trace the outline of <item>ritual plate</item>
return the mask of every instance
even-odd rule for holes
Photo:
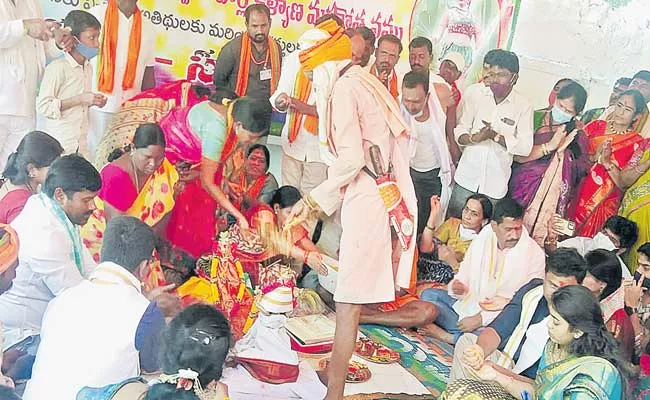
[[[350,361],[348,368],[348,373],[346,377],[346,383],[360,383],[367,382],[372,376],[371,372],[366,365],[360,362]],[[324,359],[319,362],[319,366],[322,370],[326,370],[329,365],[329,359]]]
[[[378,343],[372,341],[366,338],[365,338],[358,341],[355,347],[355,354],[367,361],[380,364],[391,364],[400,360],[400,356],[398,352],[392,350]]]

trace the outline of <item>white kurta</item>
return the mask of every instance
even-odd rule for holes
[[[11,224],[20,239],[19,261],[12,287],[0,296],[0,316],[5,336],[5,349],[40,331],[42,318],[49,302],[66,289],[75,286],[84,280],[73,258],[73,243],[64,225],[45,207],[37,196],[33,196],[28,199],[22,212]],[[89,276],[96,266],[88,250],[82,245],[83,268],[84,275]]]
[[[342,230],[339,260],[339,269],[335,299],[339,303],[366,304],[393,301],[396,287],[408,287],[412,268],[415,237],[411,242],[409,250],[402,253],[395,272],[392,263],[392,243],[388,215],[374,180],[361,169],[365,166],[372,168],[368,150],[371,145],[379,145],[386,167],[392,161],[394,174],[410,212],[416,220],[417,208],[415,194],[410,176],[408,161],[409,156],[407,132],[393,133],[387,121],[387,114],[391,113],[401,120],[398,105],[382,85],[379,89],[385,98],[393,104],[393,110],[386,109],[386,103],[377,99],[376,94],[369,90],[363,79],[375,82],[375,78],[356,65],[349,69],[335,84],[331,99],[331,142],[336,158],[329,168],[327,180],[312,191],[311,195],[325,213],[332,215],[342,202],[341,211]],[[406,123],[401,121],[401,126],[406,127]]]

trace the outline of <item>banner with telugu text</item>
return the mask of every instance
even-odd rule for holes
[[[143,11],[143,16],[151,21],[158,31],[156,77],[158,83],[183,78],[198,83],[211,84],[219,48],[245,30],[243,13],[248,4],[265,3],[271,11],[272,17],[271,35],[278,40],[285,55],[298,50],[297,41],[302,33],[313,26],[314,22],[325,13],[334,13],[344,20],[346,27],[368,26],[378,37],[384,34],[393,34],[401,38],[405,48],[412,37],[425,36],[434,41],[434,60],[440,60],[448,51],[460,52],[465,58],[469,66],[465,79],[466,83],[475,82],[478,78],[484,54],[491,48],[509,48],[515,29],[517,14],[521,0],[375,0],[155,0],[141,0],[137,3]],[[87,9],[100,4],[105,0],[41,0],[46,17],[61,18],[74,8]],[[403,51],[401,61],[404,70],[408,70],[408,51]]]

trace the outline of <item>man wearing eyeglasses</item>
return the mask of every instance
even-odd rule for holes
[[[481,193],[489,197],[493,204],[506,195],[511,174],[511,165],[515,155],[528,156],[533,147],[533,109],[530,101],[514,89],[519,73],[519,61],[515,53],[497,49],[487,53],[484,62],[484,70],[483,83],[469,87],[460,106],[458,123],[454,133],[455,139],[463,149],[454,180],[455,182],[448,210],[448,216],[459,217],[467,198],[475,193]]]

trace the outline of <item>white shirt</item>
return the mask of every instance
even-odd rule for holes
[[[16,0],[16,5],[10,0],[0,0],[0,115],[9,115],[31,117],[36,115],[35,104],[37,92],[37,86],[42,76],[45,67],[46,53],[51,56],[58,52],[52,42],[47,44],[29,37],[25,35],[22,19],[44,18],[39,0]]]
[[[76,398],[77,392],[85,386],[100,387],[119,382],[139,375],[139,354],[135,346],[136,330],[150,302],[141,293],[139,280],[127,270],[113,263],[101,263],[90,278],[64,292],[51,301],[44,316],[40,343],[30,380],[27,385],[23,396],[23,400],[59,399],[63,400]]]
[[[410,161],[410,167],[416,171],[421,172],[425,172],[440,168],[440,164],[434,144],[432,134],[431,118],[425,122],[420,122],[413,118],[413,125],[417,133],[415,154]]]
[[[47,66],[41,83],[37,105],[37,111],[45,117],[45,131],[58,140],[67,154],[75,153],[79,145],[79,139],[87,134],[89,121],[88,112],[88,106],[81,105],[61,111],[62,101],[91,91],[93,70],[88,60],[85,60],[84,65],[80,65],[69,53],[64,53],[63,57],[52,62]]]
[[[5,336],[5,349],[40,331],[42,317],[50,300],[66,289],[74,286],[83,281],[73,257],[73,243],[65,227],[43,204],[37,196],[31,196],[19,216],[11,224],[20,239],[19,261],[12,287],[0,297],[0,316]],[[84,276],[89,276],[96,266],[87,248],[83,247],[82,251]]]
[[[115,71],[113,92],[110,94],[103,93],[107,98],[107,104],[102,108],[96,110],[104,112],[113,113],[117,112],[123,103],[141,92],[142,84],[146,67],[151,67],[155,66],[156,32],[154,26],[147,18],[142,17],[142,29],[140,49],[137,65],[134,84],[132,88],[125,90],[122,89],[122,83],[127,63],[127,58],[131,28],[133,21],[133,15],[127,19],[122,12],[118,10],[119,19],[118,30],[118,36],[115,63]],[[89,10],[99,21],[102,26],[104,26],[107,5],[100,5]],[[99,93],[97,86],[99,74],[99,70],[98,61],[100,57],[96,57],[90,61],[94,72],[93,85],[93,92]],[[100,42],[100,51],[101,47],[101,37]]]
[[[506,148],[491,139],[478,143],[465,146],[455,176],[455,182],[467,190],[475,191],[496,199],[501,199],[506,195],[511,174],[511,167],[514,155],[528,156],[532,150],[533,142],[533,109],[531,103],[514,89],[500,104],[496,104],[491,90],[483,85],[483,89],[473,88],[467,90],[461,104],[459,115],[458,124],[454,132],[457,142],[461,135],[477,133],[484,127],[483,120],[491,124],[493,129],[505,138]]]
[[[559,248],[574,248],[580,255],[584,256],[589,252],[598,249],[608,250],[609,251],[616,250],[615,246],[608,237],[601,232],[599,232],[593,238],[583,237],[573,237],[557,243]],[[633,278],[628,268],[620,257],[616,255],[621,265],[622,277],[624,280]]]
[[[321,162],[319,146],[319,138],[317,134],[313,134],[304,129],[304,119],[297,137],[293,143],[289,143],[289,120],[294,111],[288,110],[283,111],[277,110],[286,114],[286,120],[281,133],[281,141],[284,154],[299,161],[310,162]],[[272,95],[269,100],[272,106],[275,108],[275,101],[280,94],[284,93],[291,97],[294,97],[294,91],[297,74],[300,73],[299,52],[292,53],[283,60],[281,74],[276,91]],[[316,101],[314,90],[312,84],[312,89],[306,103],[309,105],[315,105]]]

